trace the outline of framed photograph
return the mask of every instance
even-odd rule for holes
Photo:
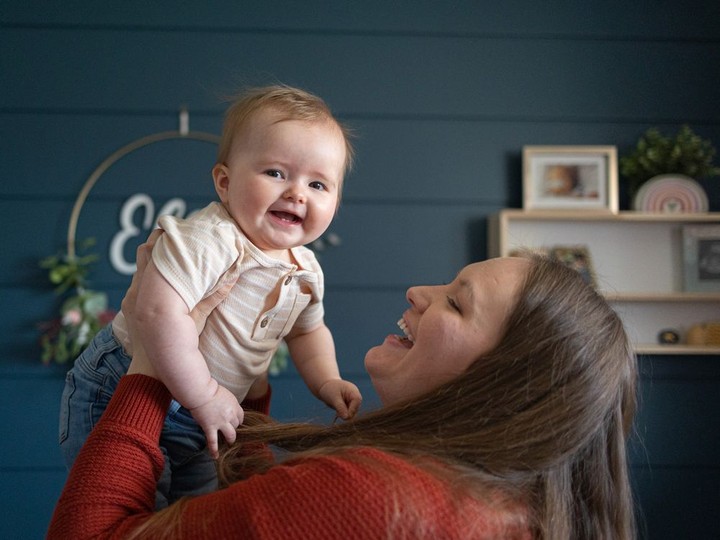
[[[549,251],[549,257],[557,260],[566,266],[578,272],[586,283],[596,288],[596,281],[589,250],[587,246],[581,245],[565,246],[559,245],[552,247]]]
[[[617,150],[615,146],[524,146],[523,151],[523,209],[582,209],[612,213],[618,213],[618,179]]]
[[[720,292],[720,225],[694,225],[683,227],[683,231],[684,291],[689,292]]]

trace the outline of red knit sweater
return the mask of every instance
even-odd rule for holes
[[[446,485],[431,474],[395,456],[372,449],[363,448],[341,456],[312,457],[275,466],[268,473],[255,475],[226,489],[190,500],[183,510],[178,538],[198,539],[207,538],[318,539],[443,538],[531,538],[521,506],[510,507],[453,496]],[[159,381],[140,375],[130,375],[122,378],[108,408],[88,439],[73,467],[54,513],[48,535],[50,539],[122,538],[151,515],[154,508],[156,482],[164,463],[157,443],[171,395]]]

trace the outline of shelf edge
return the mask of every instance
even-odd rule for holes
[[[639,344],[634,347],[635,354],[650,355],[720,355],[720,346],[701,346],[679,345],[666,345],[644,344]]]

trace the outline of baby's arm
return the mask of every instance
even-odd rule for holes
[[[199,339],[195,323],[184,301],[150,261],[141,279],[135,311],[137,331],[148,357],[162,382],[167,386],[174,398],[190,411],[203,429],[208,441],[208,448],[213,456],[217,456],[218,430],[231,442],[235,439],[235,428],[242,422],[242,410],[235,396],[219,384],[211,377],[205,360],[198,348]]]
[[[352,383],[341,379],[336,360],[334,344],[330,330],[323,324],[317,328],[309,332],[304,333],[294,330],[285,338],[292,359],[306,384],[313,394],[335,410],[340,417],[344,419],[352,418],[356,413],[362,401],[361,395],[357,387]]]

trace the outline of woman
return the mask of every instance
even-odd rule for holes
[[[379,410],[333,426],[271,424],[252,412],[219,461],[220,477],[227,489],[180,502],[159,513],[153,512],[156,477],[163,468],[157,442],[170,395],[156,378],[142,350],[136,351],[128,376],[123,378],[101,423],[96,427],[73,468],[52,521],[48,537],[257,538],[635,538],[625,445],[635,408],[636,367],[621,321],[604,300],[572,271],[541,257],[491,259],[465,267],[450,285],[410,288],[407,295],[410,306],[399,323],[405,336],[390,336],[366,354],[365,365],[384,406]],[[282,464],[272,464],[265,443],[285,451]],[[132,320],[133,286],[122,306]],[[137,256],[141,273],[146,251]]]

